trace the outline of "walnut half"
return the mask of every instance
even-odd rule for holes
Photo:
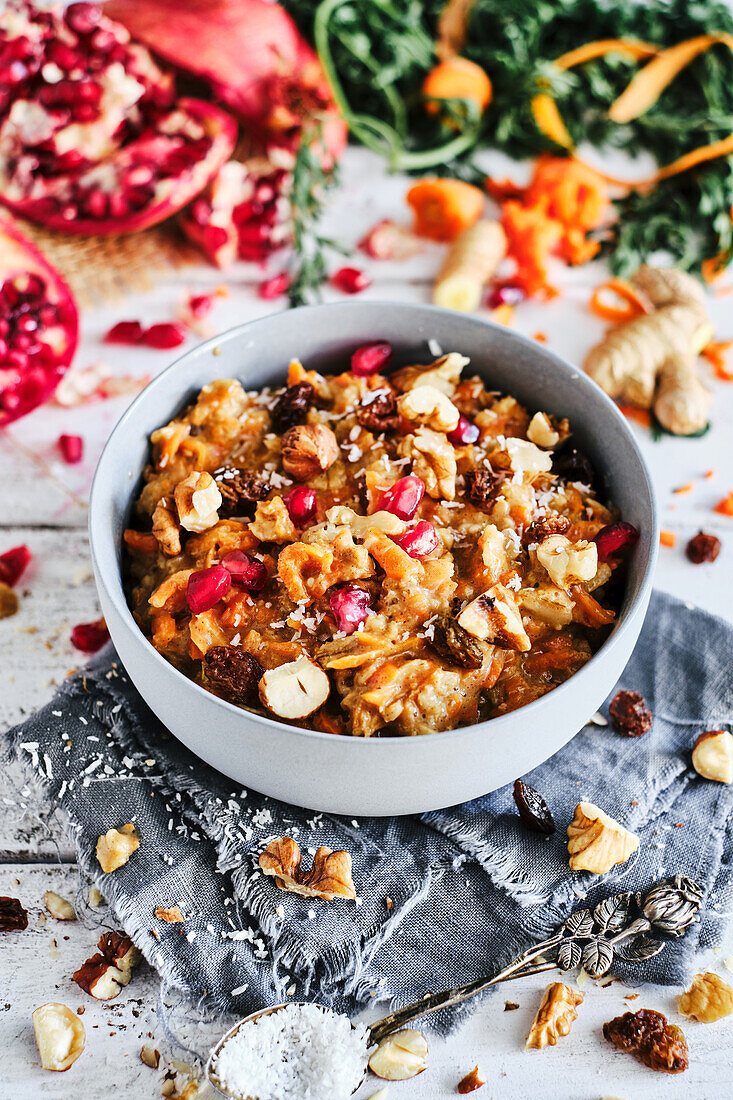
[[[639,838],[606,814],[598,807],[588,802],[580,802],[576,808],[574,818],[567,828],[568,840],[569,864],[572,870],[586,870],[595,874],[604,874],[615,865],[624,863],[639,846]]]
[[[679,996],[678,1003],[680,1012],[701,1022],[712,1022],[733,1014],[733,988],[714,972],[707,972],[695,975],[690,989]]]
[[[208,472],[194,472],[179,482],[174,491],[174,497],[180,523],[187,531],[201,533],[214,526],[218,521],[218,509],[222,503],[222,497],[217,484]]]
[[[583,1002],[584,995],[561,982],[554,982],[546,989],[526,1041],[526,1049],[541,1049],[548,1045],[556,1045],[559,1037],[569,1034],[573,1022],[577,1016],[577,1006]]]
[[[357,899],[353,881],[351,856],[345,851],[333,851],[327,847],[319,847],[315,854],[311,871],[306,873],[301,868],[302,856],[298,845],[292,838],[284,836],[270,842],[259,858],[259,866],[265,875],[272,876],[280,889],[308,897],[315,897],[329,901],[336,897],[342,897],[352,900]]]

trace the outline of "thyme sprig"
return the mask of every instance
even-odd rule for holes
[[[324,140],[321,122],[315,120],[304,128],[295,158],[289,195],[292,233],[291,277],[288,292],[289,303],[291,307],[307,304],[319,298],[320,289],[328,276],[327,259],[329,253],[342,253],[346,251],[335,240],[322,234],[320,227],[328,192],[338,183],[338,169],[330,159]]]

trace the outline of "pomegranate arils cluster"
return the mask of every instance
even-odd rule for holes
[[[381,372],[389,366],[393,356],[393,350],[390,344],[384,341],[375,341],[357,349],[352,353],[351,362],[351,369],[354,376],[364,377]]]
[[[456,428],[447,434],[447,439],[456,446],[462,446],[474,443],[478,440],[480,433],[479,427],[461,414]]]
[[[351,585],[339,589],[332,593],[329,599],[329,604],[339,631],[350,634],[357,630],[361,623],[365,621],[370,612],[370,598],[367,592],[355,586]]]
[[[619,521],[603,528],[597,533],[594,539],[597,549],[599,562],[607,562],[614,557],[631,549],[639,539],[639,530],[631,524],[625,521]]]
[[[425,486],[422,480],[415,475],[407,475],[399,480],[383,494],[379,502],[379,510],[390,512],[399,518],[406,521],[413,518],[425,492]]]
[[[263,281],[259,286],[258,291],[259,297],[265,300],[273,300],[285,294],[289,288],[290,282],[290,277],[289,273],[284,271]]]
[[[138,320],[117,322],[108,332],[105,337],[105,343],[131,345],[139,345],[161,350],[168,350],[179,346],[186,340],[186,330],[184,326],[176,322],[162,322],[154,324],[145,329]]]
[[[260,592],[267,582],[267,569],[263,563],[241,551],[236,550],[228,553],[223,557],[221,563],[230,574],[232,584],[250,592]]]
[[[109,634],[104,618],[93,622],[78,624],[71,631],[70,639],[73,646],[80,651],[89,654],[93,654],[103,647],[109,639]]]
[[[435,528],[430,522],[424,520],[417,522],[416,526],[394,540],[411,558],[421,558],[427,556],[440,545],[440,539]]]
[[[315,517],[317,508],[317,495],[314,489],[303,486],[295,486],[283,499],[291,519],[296,526],[301,528],[310,524]]]
[[[191,574],[188,580],[186,597],[189,608],[195,614],[199,614],[209,610],[216,605],[230,589],[232,582],[232,574],[224,565],[219,564]]]
[[[32,553],[27,545],[22,544],[0,554],[0,582],[12,587],[19,581],[32,559]]]

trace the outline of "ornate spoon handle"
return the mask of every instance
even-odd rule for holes
[[[525,951],[495,976],[480,978],[466,985],[431,994],[386,1016],[372,1025],[369,1034],[370,1044],[374,1044],[418,1018],[464,1002],[495,984],[557,968],[566,972],[582,964],[591,977],[598,978],[607,972],[616,956],[629,961],[641,961],[654,956],[664,949],[665,943],[650,936],[651,930],[675,937],[681,936],[697,918],[702,892],[696,884],[682,875],[676,875],[673,879],[662,881],[650,889],[642,901],[638,894],[622,893],[604,899],[592,909],[577,910],[548,938]]]

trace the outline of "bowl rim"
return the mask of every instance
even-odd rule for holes
[[[97,553],[97,544],[108,538],[112,552],[111,560],[117,561],[117,551],[112,532],[98,531],[100,502],[110,496],[112,481],[107,482],[105,470],[112,447],[134,419],[140,405],[148,401],[162,382],[184,362],[237,339],[255,326],[271,323],[286,311],[277,311],[236,325],[190,348],[155,376],[133,400],[110,432],[97,464],[90,493],[88,528],[91,555],[96,577],[137,645],[143,646],[162,673],[180,679],[182,690],[193,690],[205,701],[267,728],[285,729],[296,735],[320,741],[347,741],[349,745],[398,746],[407,741],[420,742],[427,736],[432,743],[437,739],[468,739],[483,727],[499,733],[516,722],[519,714],[529,719],[540,713],[544,701],[551,695],[555,700],[580,686],[580,679],[623,642],[627,634],[635,629],[634,614],[640,605],[646,609],[651,592],[659,547],[659,510],[650,471],[631,428],[613,400],[582,370],[551,349],[520,333],[478,316],[468,315],[459,319],[469,327],[480,326],[528,347],[537,358],[557,369],[571,372],[574,381],[587,389],[619,426],[638,464],[648,498],[651,524],[648,555],[637,594],[605,642],[576,673],[544,695],[511,712],[464,726],[414,737],[358,737],[346,735],[336,738],[331,734],[287,723],[235,705],[207,690],[186,675],[159,653],[138,626],[127,603],[120,571],[116,566],[112,575]],[[377,299],[356,303],[351,301],[319,303],[303,306],[287,311],[289,315],[328,311],[357,306],[366,313],[389,307],[403,309],[416,316],[449,316],[455,323],[456,311],[423,303],[398,302]],[[389,748],[373,748],[355,751],[390,752]],[[139,482],[132,482],[133,491]]]

